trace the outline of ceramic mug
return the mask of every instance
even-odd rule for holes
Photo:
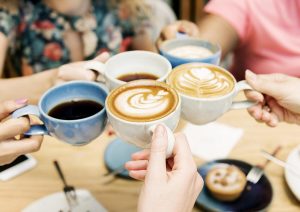
[[[214,121],[220,117],[225,113],[230,110],[237,109],[244,109],[250,107],[258,103],[249,100],[241,101],[234,101],[234,99],[240,91],[247,90],[253,90],[253,88],[245,81],[236,82],[235,78],[233,76],[230,72],[219,66],[203,63],[190,63],[176,67],[167,78],[167,84],[171,85],[174,89],[178,91],[182,102],[182,118],[194,124],[199,125],[206,124],[210,122]],[[180,74],[184,73],[184,70],[195,70],[191,79],[188,75],[188,80],[192,79],[194,80],[197,75],[201,78],[210,76],[199,76],[204,70],[197,74],[197,70],[202,68],[211,69],[215,69],[221,73],[227,76],[232,88],[231,90],[223,94],[215,97],[215,93],[210,91],[211,95],[210,97],[199,97],[187,94],[181,91],[173,85],[179,82],[172,80],[176,74]],[[208,88],[213,88],[213,85],[208,84],[208,81],[206,77],[205,86]],[[193,86],[199,86],[201,81],[191,82]],[[218,80],[213,78],[214,75],[210,75],[213,77],[211,82],[215,82]],[[184,86],[188,85],[189,82],[185,80],[184,82]],[[190,88],[189,92],[193,92],[194,90]],[[219,85],[216,86],[217,90]],[[221,76],[221,81],[223,80]]]
[[[121,76],[126,74],[143,73],[150,74],[158,77],[156,80],[161,82],[165,81],[168,75],[172,69],[171,64],[165,58],[158,54],[146,51],[130,51],[126,52],[120,53],[110,58],[105,64],[98,61],[88,61],[86,65],[85,64],[85,69],[93,70],[99,73],[98,81],[105,83],[109,90],[111,90],[125,84],[127,83],[117,78]]]
[[[28,115],[33,115],[38,117],[42,121],[44,125],[35,125],[31,127],[29,131],[24,134],[27,135],[50,135],[60,140],[73,145],[83,145],[88,143],[100,135],[104,130],[107,122],[107,118],[105,106],[105,102],[108,92],[106,88],[98,83],[82,81],[73,81],[52,88],[45,93],[41,98],[37,106],[33,105],[29,105],[15,111],[12,115],[13,118],[17,118]],[[91,116],[82,119],[70,120],[66,120],[54,118],[48,115],[49,111],[59,104],[72,101],[73,100],[90,100],[98,103],[103,106],[102,110]]]
[[[168,139],[167,157],[170,157],[173,151],[175,139],[172,131],[174,131],[179,123],[181,110],[181,101],[177,92],[164,83],[151,80],[139,80],[130,82],[115,89],[109,94],[106,103],[106,108],[109,121],[113,128],[116,132],[119,137],[123,140],[133,144],[141,148],[150,148],[150,145],[153,132],[155,128],[158,124],[162,124],[166,127]],[[160,115],[160,118],[145,120],[138,120],[138,118],[131,120],[128,115],[124,112],[125,115],[121,116],[115,115],[117,114],[112,111],[116,111],[115,107],[114,97],[123,90],[125,91],[128,89],[137,87],[146,86],[150,86],[156,89],[162,86],[172,90],[174,97],[174,101],[169,101],[170,104],[172,104],[172,110],[169,110],[167,114]],[[160,108],[159,104],[156,103],[161,100],[159,98],[159,92],[152,93],[147,91],[138,91],[137,95],[134,95],[126,97],[126,102],[132,101],[143,106],[139,107],[146,112],[150,109],[150,104],[155,105],[155,108]],[[127,107],[121,103],[119,103],[121,110]],[[161,101],[164,105],[166,102]],[[136,106],[135,109],[140,106]],[[141,111],[140,114],[144,114]],[[130,111],[130,109],[125,111]]]
[[[165,41],[162,43],[159,49],[161,55],[168,59],[172,65],[173,69],[179,65],[188,63],[197,62],[208,63],[218,65],[220,61],[221,57],[221,49],[219,46],[208,41],[203,40],[189,37],[186,35],[182,36],[177,36],[177,39],[173,39]],[[212,53],[211,55],[206,57],[192,58],[181,57],[170,54],[170,51],[176,48],[180,47],[184,47],[185,46],[200,47],[204,48],[208,50]]]

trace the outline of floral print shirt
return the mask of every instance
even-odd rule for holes
[[[69,50],[64,41],[63,37],[66,29],[81,33],[84,46],[83,51],[84,59],[91,59],[103,51],[107,51],[113,54],[127,50],[130,45],[136,29],[138,28],[137,24],[143,25],[147,25],[147,17],[142,17],[140,21],[133,23],[129,20],[123,20],[118,15],[117,8],[109,8],[105,0],[92,0],[92,7],[89,16],[84,19],[81,17],[67,16],[54,11],[41,1],[25,0],[19,0],[20,4],[16,13],[7,10],[0,5],[0,31],[9,38],[9,46],[6,59],[5,71],[10,70],[10,76],[18,76],[31,74],[57,67],[63,64],[71,62]]]

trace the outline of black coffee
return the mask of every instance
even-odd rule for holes
[[[68,120],[74,120],[86,118],[91,116],[97,113],[103,109],[103,107],[101,104],[94,101],[88,100],[80,100],[74,101],[76,100],[68,102],[62,103],[56,106],[49,111],[48,115],[52,117],[57,119]]]
[[[156,80],[160,77],[155,76],[155,75],[147,73],[128,73],[130,74],[125,74],[118,77],[119,80],[126,82],[135,81],[133,80],[147,79],[152,80]]]

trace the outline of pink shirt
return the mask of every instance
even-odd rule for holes
[[[232,72],[239,80],[244,78],[244,70],[249,69],[257,73],[264,74],[273,73],[277,72],[300,77],[300,0],[211,0],[205,8],[206,12],[218,15],[222,17],[230,23],[235,28],[241,42],[235,52],[234,64],[232,68]]]

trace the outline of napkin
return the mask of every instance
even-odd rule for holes
[[[242,136],[243,134],[243,129],[233,127],[218,123],[214,122],[206,125],[195,125],[188,123],[186,125],[182,130],[185,134],[188,140],[191,150],[194,155],[199,157],[205,160],[211,160],[223,158],[226,158],[230,152],[234,147]]]

